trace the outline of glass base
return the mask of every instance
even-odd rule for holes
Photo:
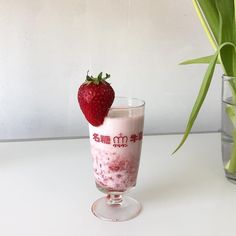
[[[142,207],[140,203],[136,200],[128,196],[115,195],[116,197],[115,202],[113,197],[115,196],[111,197],[113,195],[107,195],[107,197],[103,197],[99,199],[94,202],[91,209],[94,215],[100,219],[108,221],[118,222],[125,221],[129,220],[137,216],[141,211]]]
[[[236,177],[235,173],[234,175],[229,173],[226,171],[225,170],[225,175],[228,181],[232,182],[230,183],[236,184]]]

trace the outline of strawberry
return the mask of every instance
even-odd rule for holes
[[[114,100],[115,94],[113,88],[106,81],[110,76],[108,73],[103,79],[102,75],[102,71],[97,77],[90,76],[87,74],[85,82],[79,87],[78,94],[78,101],[81,109],[84,115],[88,122],[94,126],[98,126],[102,124],[103,124],[104,120],[108,113],[109,109],[111,106]]]

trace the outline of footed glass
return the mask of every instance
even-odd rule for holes
[[[116,97],[111,108],[110,109],[107,116],[101,126],[95,127],[89,124],[91,150],[93,161],[93,167],[96,185],[100,191],[107,195],[95,201],[92,206],[92,211],[94,215],[101,219],[111,221],[123,221],[131,219],[138,215],[141,210],[141,205],[137,200],[125,195],[128,191],[134,187],[136,183],[138,173],[141,150],[143,134],[144,114],[144,109],[145,105],[144,101],[138,99],[121,97]]]

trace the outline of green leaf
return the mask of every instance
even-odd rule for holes
[[[97,77],[98,80],[101,80],[102,78],[103,71],[102,73],[101,71]]]
[[[224,47],[231,46],[236,52],[236,45],[230,42],[226,42],[222,44],[215,53],[211,60],[209,64],[206,72],[203,79],[201,87],[194,105],[189,118],[185,131],[184,135],[180,143],[173,153],[171,154],[173,154],[183,145],[187,138],[196,119],[200,109],[208,91],[212,78],[217,60],[218,56],[220,52]]]
[[[210,41],[215,49],[219,46],[216,45],[221,45],[225,42],[230,42],[236,44],[236,10],[235,8],[236,0],[192,0],[197,13],[208,36]],[[219,60],[223,67],[225,74],[229,76],[236,76],[236,53],[232,47],[226,46],[220,51]]]
[[[234,21],[236,26],[236,0],[234,0],[234,16],[235,20]]]
[[[236,33],[235,16],[234,1],[232,0],[217,0],[216,2],[216,6],[218,11],[219,17],[219,36],[220,44],[222,44],[226,42],[230,42],[234,44],[236,43]],[[235,49],[229,45],[225,47],[220,51],[220,55],[221,61],[225,71],[225,74],[229,76],[236,76],[236,58]]]
[[[106,73],[106,77],[103,79],[105,80],[109,78],[110,78],[110,74]]]
[[[197,58],[184,61],[179,64],[181,65],[196,64],[209,64],[213,58],[214,56],[215,55],[211,55],[209,56],[208,56]],[[219,64],[220,64],[220,63],[218,59],[216,63]]]
[[[185,132],[183,137],[179,145],[175,150],[173,153],[173,154],[183,145],[189,134],[196,118],[198,114],[203,102],[205,98],[210,85],[215,67],[217,61],[218,55],[218,51],[216,51],[216,52],[212,58],[205,74],[201,87],[196,100],[189,118]]]
[[[217,45],[220,45],[219,34],[219,17],[216,5],[216,0],[195,0],[193,1],[197,2],[201,9],[202,13],[204,16],[209,32],[210,30],[212,34],[215,41]],[[225,0],[228,1],[232,1],[230,0]]]
[[[219,36],[220,44],[222,44],[225,42],[227,42],[236,43],[235,40],[235,35],[236,31],[235,26],[235,18],[234,1],[230,0],[224,1],[226,0],[217,0],[216,3],[217,10],[219,15]]]

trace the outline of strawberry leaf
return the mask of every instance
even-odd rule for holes
[[[98,77],[93,77],[92,75],[90,76],[88,75],[89,71],[87,71],[86,79],[87,80],[84,82],[88,84],[93,83],[97,85],[100,83],[103,83],[106,79],[110,78],[110,74],[105,73],[107,74],[105,75],[107,76],[103,77],[103,72],[101,72],[96,76]]]
[[[97,79],[101,81],[102,80],[102,76],[103,72],[100,72],[98,76],[97,75]]]

